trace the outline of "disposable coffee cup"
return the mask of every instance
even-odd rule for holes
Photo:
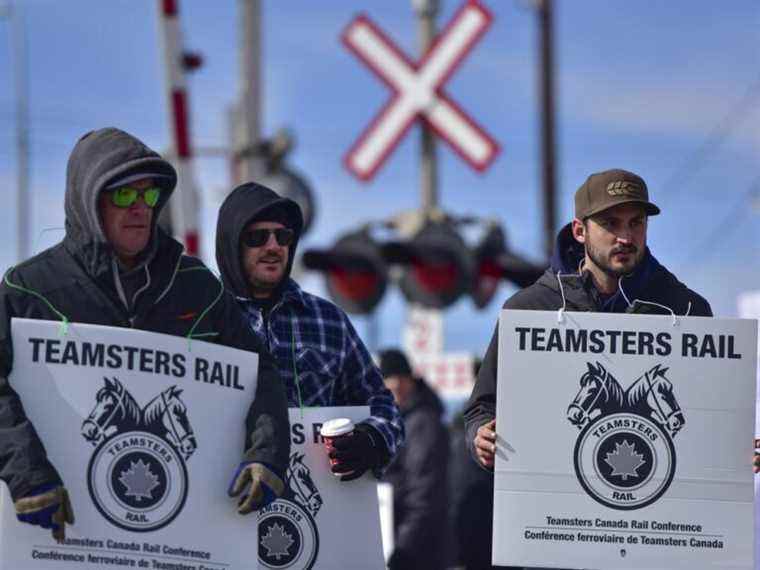
[[[347,418],[336,418],[327,421],[321,426],[320,431],[326,449],[328,453],[334,448],[333,444],[335,440],[345,437],[353,437],[354,427],[353,421]],[[334,459],[329,459],[330,465],[333,466],[337,465],[338,461]],[[345,473],[333,473],[339,477],[347,475],[353,472],[347,472]]]

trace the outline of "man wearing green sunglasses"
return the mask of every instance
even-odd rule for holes
[[[160,197],[161,192],[161,188],[154,185],[151,177],[136,181],[132,186],[122,186],[114,190],[110,194],[110,200],[112,204],[120,208],[127,208],[135,204],[141,197],[147,208],[152,208],[156,206]]]
[[[132,269],[137,263],[137,258],[147,245],[151,235],[154,209],[160,200],[162,189],[155,184],[153,177],[145,177],[122,185],[117,181],[117,187],[107,187],[100,195],[98,200],[99,210],[105,236],[113,248],[116,255],[123,266]]]
[[[241,464],[219,466],[235,478],[237,494],[246,491],[236,510],[242,515],[259,508],[283,491],[282,477],[289,457],[290,439],[285,390],[271,355],[253,333],[235,301],[200,260],[183,254],[183,247],[157,225],[158,216],[176,187],[177,174],[170,164],[132,135],[112,127],[86,133],[77,143],[68,161],[65,198],[66,234],[62,242],[9,270],[0,286],[0,479],[8,486],[20,521],[52,530],[55,539],[64,540],[66,524],[73,524],[73,512],[65,486],[7,377],[13,365],[10,323],[12,317],[57,320],[136,329],[210,341],[260,354],[256,393],[245,420],[246,449],[241,450]],[[217,491],[198,489],[198,493]]]

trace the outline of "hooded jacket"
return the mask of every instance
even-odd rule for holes
[[[606,299],[597,291],[590,271],[578,271],[585,256],[583,246],[573,238],[571,223],[559,232],[550,266],[534,284],[516,293],[504,303],[503,309],[534,310],[554,310],[646,314],[667,314],[697,316],[712,316],[712,310],[708,302],[681,282],[654,258],[648,247],[642,260],[633,273],[620,278],[618,292]],[[490,342],[469,401],[465,410],[466,442],[472,456],[477,461],[473,444],[478,428],[495,417],[498,344],[498,326]]]
[[[407,436],[407,442],[387,469],[384,479],[393,485],[394,549],[388,568],[392,570],[414,569],[419,570],[438,570],[446,567],[447,512],[448,506],[447,491],[448,487],[447,470],[449,462],[449,441],[448,432],[442,421],[443,406],[439,398],[422,379],[416,379],[414,389],[408,401],[401,409]]]
[[[44,447],[7,378],[13,368],[13,348],[11,342],[11,317],[56,320],[132,328],[204,340],[259,353],[259,370],[256,397],[247,414],[245,458],[270,464],[283,473],[289,456],[290,440],[285,395],[271,356],[251,333],[233,298],[224,293],[222,285],[198,259],[183,255],[183,247],[160,229],[155,222],[176,185],[176,174],[172,166],[134,137],[118,129],[106,128],[86,134],[76,145],[69,159],[65,200],[66,234],[62,242],[9,270],[0,288],[0,477],[8,486],[15,501],[42,483],[61,483],[59,475],[48,459]],[[154,208],[150,241],[138,258],[137,268],[124,272],[105,237],[98,213],[97,198],[108,182],[141,172],[152,174],[163,190],[159,203]],[[139,284],[126,299],[123,284],[129,280]]]
[[[249,183],[239,186],[230,193],[221,207],[218,219],[216,242],[216,258],[225,287],[233,293],[248,316],[250,326],[263,344],[269,347],[276,360],[285,385],[289,406],[332,406],[369,405],[372,414],[365,423],[378,433],[385,445],[384,462],[393,456],[403,440],[404,431],[399,412],[367,350],[344,312],[333,303],[304,291],[289,277],[303,225],[300,209],[296,203],[259,184]],[[247,225],[254,219],[280,222],[294,230],[296,237],[289,250],[286,272],[266,308],[251,298],[246,274],[241,263],[241,236]]]
[[[293,243],[289,247],[289,254],[284,277],[275,296],[279,296],[289,278],[294,260],[294,256],[303,228],[303,217],[299,206],[292,200],[281,197],[267,187],[254,183],[248,183],[237,187],[228,195],[220,209],[217,223],[216,244],[216,256],[223,283],[236,297],[245,299],[250,298],[248,279],[241,263],[240,251],[241,237],[243,232],[252,219],[256,218],[264,212],[278,209],[282,212],[284,225],[294,230],[295,236]]]

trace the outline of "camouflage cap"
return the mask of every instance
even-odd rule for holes
[[[661,210],[649,200],[647,185],[642,178],[635,174],[621,169],[613,169],[590,175],[584,183],[575,193],[575,218],[582,220],[614,206],[626,203],[639,203],[643,205],[647,214],[651,216],[659,214]]]

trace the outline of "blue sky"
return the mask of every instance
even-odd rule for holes
[[[561,221],[570,220],[573,193],[589,173],[618,166],[642,174],[663,214],[651,221],[649,239],[654,255],[687,284],[708,298],[718,316],[734,316],[739,292],[760,287],[760,193],[749,196],[758,176],[760,98],[758,57],[760,8],[754,0],[669,2],[556,1],[557,116],[559,209]],[[411,56],[417,53],[416,26],[410,2],[369,0],[263,0],[264,38],[264,134],[287,125],[299,140],[290,162],[310,180],[319,197],[319,217],[304,246],[324,246],[363,220],[381,218],[419,205],[418,132],[413,128],[369,186],[358,182],[342,167],[342,156],[390,93],[338,40],[342,30],[358,12],[365,12]],[[86,130],[111,125],[130,131],[158,150],[168,148],[169,133],[158,39],[156,0],[16,0],[24,13],[29,49],[32,168],[32,236],[37,251],[59,240],[62,227],[66,159],[75,141]],[[502,144],[502,153],[486,173],[476,174],[444,144],[439,145],[440,197],[447,211],[497,218],[505,225],[512,249],[537,261],[542,255],[536,18],[527,0],[485,0],[495,17],[493,26],[446,86],[446,91]],[[198,148],[227,145],[227,108],[238,92],[236,1],[203,2],[183,0],[181,14],[186,46],[204,54],[206,64],[190,81],[193,140]],[[0,20],[0,179],[6,199],[0,214],[0,266],[16,263],[14,113],[8,22]],[[447,349],[479,352],[485,349],[501,303],[514,289],[505,283],[488,309],[476,313],[466,297],[446,313]],[[213,229],[220,198],[230,187],[225,161],[202,157],[195,165],[204,191],[205,257],[211,261]],[[405,308],[399,292],[391,290],[379,308],[380,344],[397,343]],[[446,23],[461,3],[443,0],[439,27]],[[310,290],[321,292],[321,280],[312,276],[303,281]],[[355,319],[361,332],[365,330],[363,319]]]

